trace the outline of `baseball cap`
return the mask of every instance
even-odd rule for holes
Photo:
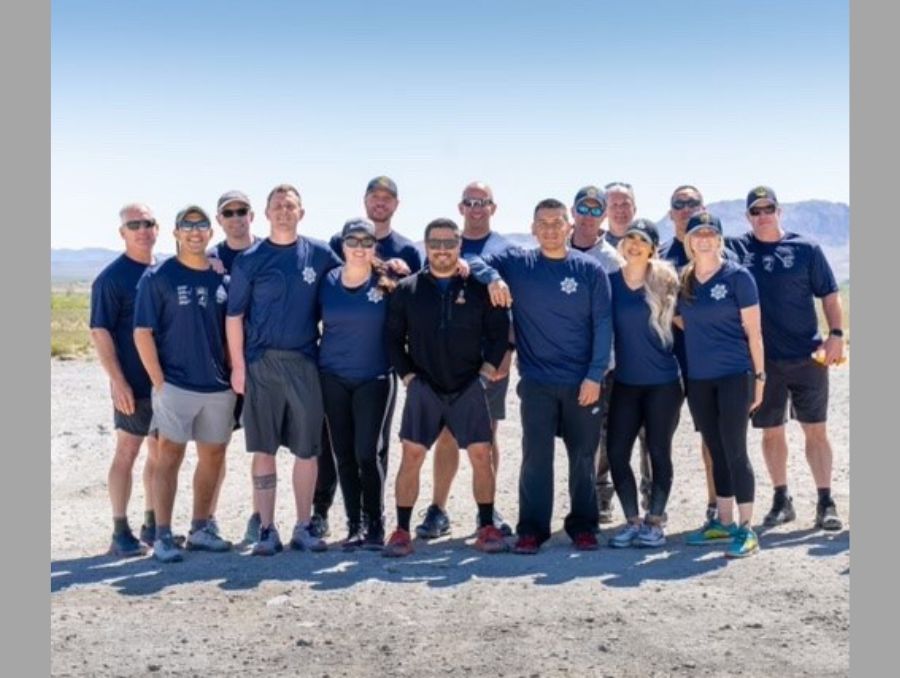
[[[767,186],[761,185],[754,188],[747,194],[746,204],[747,210],[754,206],[757,202],[767,200],[778,206],[778,200],[775,191]]]
[[[573,204],[577,207],[582,202],[589,200],[596,200],[605,209],[607,204],[605,192],[601,189],[592,185],[584,186],[576,193]]]
[[[700,212],[690,218],[686,227],[686,233],[689,234],[694,230],[701,228],[710,228],[715,230],[720,236],[723,232],[720,219],[708,212]]]
[[[379,176],[370,180],[366,188],[366,194],[370,193],[376,190],[386,190],[392,194],[396,199],[398,196],[398,191],[396,183],[390,178],[386,176]]]
[[[186,216],[192,213],[196,213],[202,215],[205,220],[211,223],[211,219],[204,209],[197,205],[188,205],[176,214],[175,222],[176,226],[184,220]]]
[[[642,218],[638,218],[629,225],[624,235],[626,237],[633,234],[641,237],[647,242],[654,247],[659,246],[659,233],[654,223],[648,219]]]
[[[222,207],[227,204],[233,202],[239,202],[251,207],[250,200],[246,194],[237,190],[231,190],[221,195],[217,203],[217,211],[221,211]]]
[[[367,219],[360,217],[354,217],[344,223],[341,233],[341,237],[344,238],[353,233],[363,233],[372,237],[375,237],[375,228],[373,223]]]

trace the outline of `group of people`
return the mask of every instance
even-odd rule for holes
[[[838,286],[819,245],[781,227],[781,207],[771,187],[755,187],[747,196],[748,233],[727,239],[696,186],[678,186],[671,196],[672,240],[662,244],[654,222],[637,217],[634,188],[623,182],[581,188],[570,206],[550,198],[536,204],[531,230],[538,247],[520,248],[490,228],[497,206],[490,186],[477,181],[465,186],[458,207],[464,226],[446,217],[424,227],[424,260],[415,244],[391,229],[399,198],[396,182],[382,175],[369,181],[364,194],[366,217],[350,218],[328,244],[298,233],[304,213],[300,192],[289,183],[274,187],[265,200],[269,237],[254,237],[252,201],[238,190],[220,196],[215,217],[226,238],[211,249],[213,219],[200,205],[188,205],[175,217],[176,256],[157,264],[152,256],[159,226],[148,206],[130,203],[119,212],[125,251],[97,277],[92,288],[90,328],[99,359],[110,379],[117,443],[108,478],[114,525],[110,553],[125,557],[152,552],[162,563],[182,560],[185,549],[229,551],[215,518],[232,430],[242,426],[251,460],[252,510],[244,537],[254,555],[272,555],[284,549],[275,521],[277,450],[286,446],[295,457],[292,472],[296,519],[288,545],[297,550],[327,550],[328,516],[339,484],[348,520],[343,549],[371,549],[396,558],[413,552],[413,535],[434,539],[452,529],[446,506],[463,447],[471,462],[476,513],[476,550],[535,554],[552,533],[554,443],[561,437],[568,455],[570,508],[563,527],[578,550],[596,550],[600,522],[612,522],[612,493],[618,496],[626,523],[608,540],[611,547],[658,547],[665,543],[666,507],[673,481],[672,442],[685,396],[701,442],[708,494],[703,526],[685,539],[689,545],[728,541],[726,556],[747,557],[760,548],[752,523],[756,481],[747,451],[747,422],[763,430],[763,453],[775,492],[766,527],[796,519],[788,487],[785,425],[789,412],[803,426],[808,460],[819,496],[814,525],[828,531],[842,528],[830,491],[832,456],[826,430],[828,366],[842,362],[844,349]],[[493,505],[500,452],[497,442],[515,353],[522,429],[518,519],[514,531]],[[189,441],[197,445],[191,528],[185,538],[172,533],[172,517],[179,470]],[[407,390],[400,428],[401,456],[395,482],[396,525],[387,536],[384,501],[392,421],[399,383]],[[137,537],[126,518],[134,463],[145,438],[149,449],[144,469],[145,517]],[[421,525],[411,528],[423,462],[434,447],[433,494]],[[641,442],[640,486],[630,464],[635,441]],[[819,334],[815,305],[819,298],[829,327],[827,338]]]

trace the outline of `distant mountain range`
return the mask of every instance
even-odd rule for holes
[[[840,282],[848,281],[850,276],[849,246],[850,236],[850,214],[848,205],[818,200],[783,204],[782,226],[787,230],[810,236],[821,244]],[[50,266],[51,283],[89,282],[110,262],[121,252],[100,248],[75,249],[51,249]],[[710,211],[721,219],[726,235],[738,235],[748,230],[749,226],[745,216],[745,203],[741,200],[713,202],[707,206]],[[661,238],[667,240],[672,237],[673,225],[667,216],[657,222]],[[526,233],[503,234],[522,246],[531,246],[535,244],[531,235]],[[161,259],[171,255],[159,254]]]

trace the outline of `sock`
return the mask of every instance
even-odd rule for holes
[[[154,529],[156,524],[155,517],[155,511],[151,509],[149,510],[145,510],[144,517],[144,525],[149,528]]]
[[[787,485],[774,486],[774,500],[780,502],[784,502],[788,497],[788,491]]]
[[[196,531],[201,530],[207,525],[208,521],[207,519],[192,519],[191,524],[191,533]]]
[[[170,525],[156,524],[156,539],[159,540],[163,539],[167,537],[171,538],[172,534]]]
[[[410,523],[413,507],[403,507],[397,506],[397,523],[399,528],[408,532],[410,529]]]
[[[477,504],[478,508],[479,528],[493,525],[494,506],[493,502],[484,504],[480,503]]]
[[[818,505],[823,508],[829,506],[834,502],[831,496],[831,490],[830,486],[825,488],[817,488],[818,498]]]
[[[127,516],[122,518],[114,518],[114,536],[118,536],[126,533],[130,531]]]

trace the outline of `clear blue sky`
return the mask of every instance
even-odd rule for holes
[[[328,237],[349,217],[363,212],[362,193],[369,178],[384,173],[398,181],[401,202],[393,227],[417,240],[426,222],[438,216],[455,216],[459,193],[468,180],[488,181],[499,205],[494,227],[501,232],[526,231],[534,203],[550,195],[569,202],[580,185],[623,180],[635,185],[639,214],[655,219],[665,215],[671,190],[680,183],[698,184],[709,202],[740,197],[755,183],[770,183],[785,202],[814,198],[849,202],[849,2],[831,0],[568,2],[237,2],[231,1],[57,2],[52,5],[52,172],[51,247],[119,247],[117,211],[126,201],[148,202],[163,225],[159,251],[174,251],[170,228],[177,209],[194,201],[213,211],[218,194],[235,187],[248,192],[258,209],[253,231],[266,234],[263,199],[273,185],[285,181],[299,186],[307,213],[300,230],[315,237]]]

